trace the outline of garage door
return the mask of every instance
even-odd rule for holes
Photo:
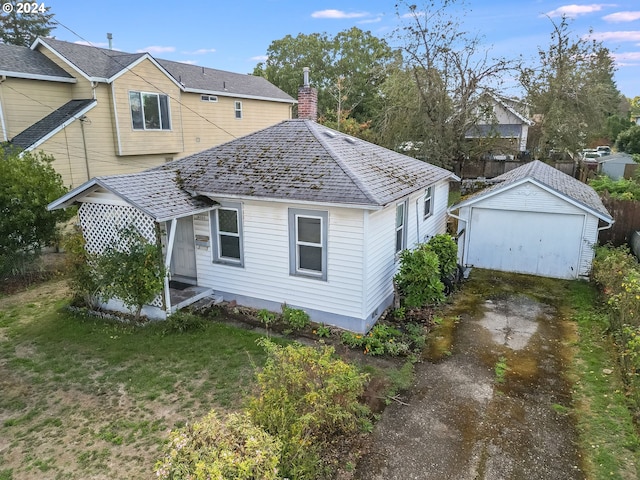
[[[468,249],[464,260],[465,264],[483,268],[561,278],[576,278],[579,271],[578,267],[581,251],[583,228],[585,219],[584,215],[573,215],[473,208],[471,220],[468,230]]]

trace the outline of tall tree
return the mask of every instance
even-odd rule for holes
[[[369,121],[378,107],[378,87],[384,79],[385,67],[392,59],[393,53],[386,41],[354,27],[331,37],[325,33],[299,34],[296,38],[290,35],[272,42],[268,49],[266,62],[258,64],[254,70],[254,75],[262,76],[286,92],[295,97],[302,82],[302,67],[310,67],[312,84],[318,89],[318,114],[336,122],[343,118],[345,113],[360,122]]]
[[[377,126],[382,143],[391,148],[396,148],[400,145],[409,146],[406,151],[436,164],[449,166],[453,160],[466,158],[470,152],[470,143],[465,140],[466,131],[476,122],[479,113],[476,103],[482,93],[494,90],[514,64],[508,60],[491,58],[482,45],[480,37],[463,31],[458,20],[460,11],[465,9],[464,1],[448,0],[429,0],[421,7],[402,1],[396,6],[398,17],[404,22],[393,35],[402,50],[402,57],[396,64],[396,71],[390,74],[382,89],[385,104]]]
[[[600,136],[606,129],[607,117],[617,113],[620,102],[620,94],[613,79],[614,65],[609,51],[599,42],[572,37],[567,20],[564,16],[559,24],[552,21],[553,28],[550,45],[547,50],[539,49],[539,65],[522,69],[520,79],[535,114],[540,132],[536,154],[545,157],[552,148],[573,154],[588,145],[590,139]]]
[[[24,46],[30,46],[38,36],[48,36],[55,27],[55,22],[52,21],[54,14],[49,13],[51,7],[46,7],[43,2],[34,3],[21,0],[3,0],[3,13],[0,14],[0,39],[3,43]]]

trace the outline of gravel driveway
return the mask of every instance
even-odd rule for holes
[[[553,308],[523,295],[513,293],[485,300],[477,312],[462,315],[455,329],[451,354],[436,363],[425,361],[417,364],[415,384],[405,400],[408,405],[394,403],[386,409],[374,432],[371,450],[358,462],[355,478],[371,480],[448,479],[528,479],[584,479],[576,443],[577,435],[567,410],[570,402],[570,387],[563,374],[565,360],[569,354],[565,339],[570,327]],[[505,375],[498,372],[506,365]]]

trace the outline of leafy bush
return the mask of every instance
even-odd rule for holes
[[[190,479],[195,480],[253,480],[257,479],[272,480],[278,479],[278,463],[281,451],[280,442],[260,428],[253,425],[248,415],[232,414],[221,420],[213,410],[204,419],[177,431],[172,432],[163,459],[157,462],[155,469],[157,477],[164,480]]]
[[[640,125],[634,125],[630,127],[630,128],[619,133],[616,142],[616,146],[618,150],[633,154],[637,154],[640,153]]]
[[[394,278],[395,282],[403,298],[404,305],[411,307],[422,307],[428,304],[435,304],[444,300],[444,286],[441,280],[439,259],[436,253],[426,244],[421,244],[414,250],[403,250],[400,254],[401,265],[399,271]]]
[[[454,239],[449,234],[437,234],[428,241],[427,244],[437,256],[439,261],[440,274],[442,278],[452,275],[457,271],[457,258],[458,246]]]
[[[94,307],[99,287],[94,270],[95,258],[86,251],[85,246],[85,240],[79,227],[76,227],[74,231],[66,236],[63,240],[62,245],[66,253],[66,268],[68,275],[69,285],[76,300],[81,301],[86,307]]]
[[[183,310],[180,310],[167,317],[165,321],[161,323],[163,332],[176,333],[183,333],[191,331],[195,331],[204,329],[208,323],[207,319],[199,315],[187,312]]]
[[[277,314],[266,309],[261,309],[256,314],[259,319],[268,331],[270,326],[277,321]]]
[[[389,325],[378,323],[365,335],[357,334],[350,332],[343,332],[341,339],[343,343],[353,348],[362,348],[364,353],[373,356],[386,355],[396,356],[405,355],[410,352],[409,342],[405,335],[399,330]]]
[[[61,177],[51,166],[54,158],[41,153],[35,154],[28,152],[6,151],[0,147],[0,274],[14,274],[24,270],[29,263],[39,256],[42,248],[54,242],[58,237],[57,224],[71,217],[73,211],[58,210],[50,212],[46,210],[48,204],[66,193]]]
[[[615,181],[606,175],[602,176],[599,176],[589,181],[589,185],[599,193],[607,190],[612,198],[616,198],[624,200],[640,200],[640,183],[633,179],[626,179],[622,178]]]
[[[163,289],[166,272],[162,258],[160,247],[150,243],[132,226],[119,232],[118,238],[113,241],[98,258],[96,262],[97,278],[100,290],[100,295],[107,299],[118,298],[129,307],[135,308],[135,315],[138,320],[143,306],[152,302]]]
[[[333,357],[334,351],[331,347],[314,348],[297,345],[279,346],[265,339],[260,339],[267,353],[267,359],[264,369],[258,375],[259,395],[250,401],[249,412],[254,422],[282,442],[282,452],[280,464],[282,476],[303,480],[317,478],[322,475],[323,454],[330,450],[332,440],[338,435],[355,433],[367,419],[369,410],[357,401],[363,393],[367,376],[358,372],[357,368]]]
[[[310,324],[310,317],[304,310],[292,308],[283,303],[282,308],[282,318],[283,322],[287,325],[294,331],[302,330]]]

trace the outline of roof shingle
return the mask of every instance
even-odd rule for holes
[[[27,47],[0,43],[0,71],[10,73],[74,79],[72,76],[40,52],[32,50]]]

